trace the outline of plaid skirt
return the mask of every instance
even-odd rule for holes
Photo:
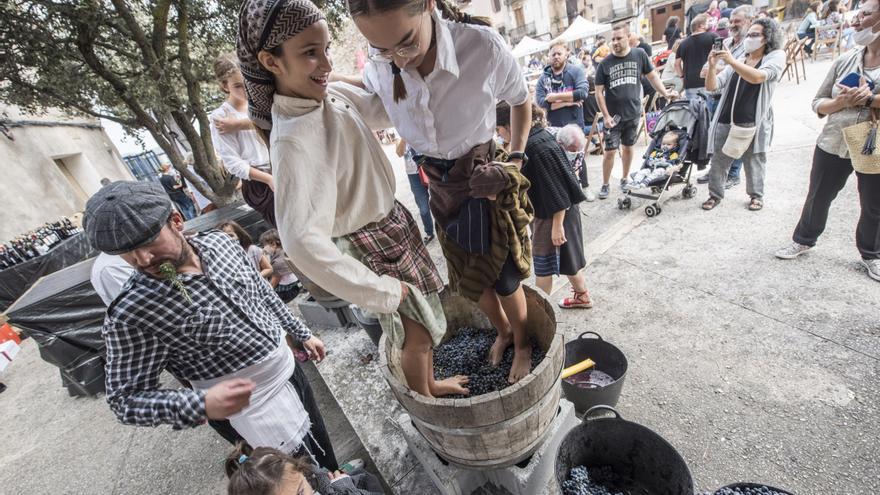
[[[438,271],[423,242],[418,226],[409,211],[396,200],[394,206],[385,219],[367,225],[352,233],[335,240],[341,251],[356,258],[378,275],[387,275],[406,283],[411,291],[396,313],[377,315],[384,332],[396,347],[401,348],[405,338],[400,314],[420,323],[429,331],[436,346],[446,333],[446,322],[438,294],[444,286]]]

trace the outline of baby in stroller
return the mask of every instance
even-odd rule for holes
[[[637,171],[631,174],[631,180],[624,186],[624,190],[634,190],[647,187],[659,181],[664,180],[672,173],[680,170],[683,156],[680,143],[683,130],[668,130],[663,134],[659,144],[649,151],[643,167]]]

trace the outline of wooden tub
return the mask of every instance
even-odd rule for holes
[[[559,379],[564,359],[564,336],[556,331],[556,320],[552,305],[531,288],[524,286],[528,307],[527,331],[546,352],[546,357],[532,372],[519,382],[501,391],[462,399],[428,398],[408,389],[400,365],[400,351],[392,346],[383,335],[379,345],[382,372],[395,396],[411,417],[415,426],[438,454],[447,461],[461,467],[480,470],[507,467],[528,458],[542,443],[557,412],[560,395]],[[444,339],[448,341],[461,327],[493,328],[476,303],[447,291],[441,296],[448,323],[448,331]]]

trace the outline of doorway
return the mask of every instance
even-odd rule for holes
[[[666,27],[667,20],[672,16],[677,16],[679,19],[679,27],[684,33],[684,18],[683,1],[679,0],[665,5],[655,7],[651,9],[651,38],[654,43],[662,40],[663,33]]]

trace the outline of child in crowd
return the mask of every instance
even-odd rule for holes
[[[332,66],[329,56],[330,34],[324,15],[308,0],[267,1],[246,0],[241,9],[238,48],[241,69],[246,84],[252,120],[268,135],[277,199],[275,212],[280,239],[295,267],[318,286],[379,316],[380,324],[391,344],[401,350],[401,366],[410,389],[427,397],[466,393],[467,376],[460,376],[434,381],[432,346],[439,344],[447,329],[439,295],[443,284],[411,214],[395,198],[395,177],[390,162],[372,130],[392,127],[378,98],[346,83],[328,84]]]
[[[360,468],[351,470],[347,474],[339,471],[332,472],[309,463],[305,458],[294,458],[278,450],[266,447],[252,449],[244,444],[239,444],[226,460],[225,470],[229,479],[228,488],[228,495],[312,495],[316,493],[323,495],[382,495],[383,489],[376,477]]]
[[[663,135],[660,147],[651,151],[648,158],[648,165],[631,174],[631,181],[625,186],[627,190],[632,190],[646,187],[650,183],[659,179],[667,177],[673,170],[669,169],[679,166],[680,162],[679,137],[679,131],[668,131]]]
[[[286,255],[282,248],[279,235],[277,229],[271,229],[260,235],[260,243],[269,259],[273,272],[270,282],[276,292],[282,300],[286,303],[294,299],[299,293],[302,287],[297,277],[292,271]]]
[[[239,243],[246,253],[249,260],[262,277],[268,279],[272,276],[273,270],[268,257],[263,252],[261,248],[255,244],[249,234],[237,223],[233,221],[228,221],[219,225],[217,228],[225,233],[232,238],[239,242]]]
[[[210,124],[211,136],[215,151],[229,173],[241,179],[242,196],[246,203],[259,212],[270,225],[275,226],[273,182],[270,172],[268,151],[265,143],[261,140],[247,114],[247,96],[236,56],[231,52],[219,56],[215,61],[213,67],[216,79],[222,92],[228,96],[221,106],[210,113]]]

